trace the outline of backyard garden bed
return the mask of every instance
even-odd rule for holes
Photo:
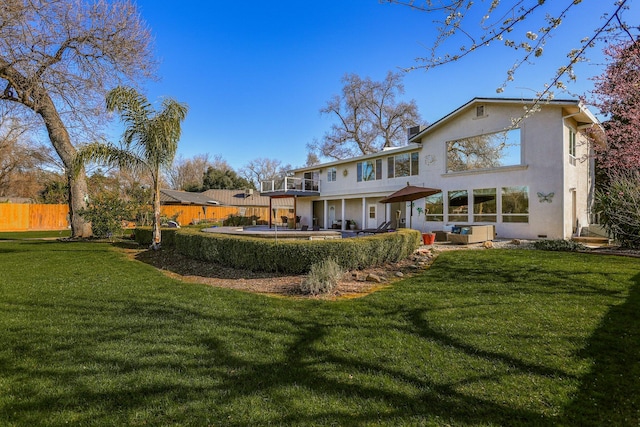
[[[352,298],[366,295],[401,278],[413,275],[427,267],[431,262],[434,256],[430,250],[419,250],[410,258],[397,262],[350,272],[346,272],[335,291],[323,296],[315,296],[305,295],[300,292],[300,285],[306,276],[265,272],[258,272],[225,267],[214,263],[192,259],[184,256],[171,249],[163,249],[159,251],[135,249],[126,249],[129,256],[157,268],[170,277],[188,282],[264,294],[269,294],[283,296],[317,298]]]

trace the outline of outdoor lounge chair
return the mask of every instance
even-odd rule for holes
[[[383,233],[387,233],[391,224],[391,221],[390,221],[385,224],[379,229],[373,232],[374,234]]]
[[[386,232],[391,223],[391,221],[387,221],[389,222],[384,222],[374,229],[373,228],[369,228],[357,231],[356,234],[365,233],[370,234],[374,234],[382,232]]]

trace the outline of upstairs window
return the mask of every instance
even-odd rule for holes
[[[388,178],[413,176],[419,174],[419,155],[418,151],[413,153],[405,153],[393,156],[387,158],[388,166]]]
[[[456,172],[481,169],[485,169],[516,165],[521,165],[521,140],[520,129],[515,129],[494,133],[475,136],[458,140],[447,142],[447,172]]]
[[[336,182],[337,170],[335,167],[332,167],[328,169],[327,174],[327,181],[330,182]]]
[[[378,180],[382,179],[382,159],[377,159],[375,160],[370,160],[359,162],[357,164],[357,182]]]
[[[577,162],[576,153],[576,134],[573,129],[569,129],[569,161],[571,165],[575,166]]]

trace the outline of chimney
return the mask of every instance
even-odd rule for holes
[[[417,125],[419,126],[414,126],[409,128],[408,131],[408,140],[409,140],[414,136],[418,134],[426,128],[424,125]]]

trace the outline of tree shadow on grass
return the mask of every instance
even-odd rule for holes
[[[547,378],[567,377],[564,372],[496,350],[480,348],[428,323],[422,314],[430,299],[416,290],[419,280],[374,298],[325,306],[316,302],[295,303],[239,293],[220,293],[210,289],[163,287],[154,285],[104,294],[99,301],[96,295],[78,295],[70,290],[56,299],[5,299],[0,307],[0,323],[9,326],[0,332],[0,423],[23,425],[78,423],[100,425],[148,424],[153,425],[387,425],[555,425],[558,420],[543,414],[539,406],[527,409],[492,395],[467,391],[466,383],[501,387],[501,397],[518,392],[499,382],[505,377],[531,374]],[[596,360],[593,375],[585,377],[576,399],[566,410],[566,425],[605,424],[629,425],[617,415],[620,409],[602,408],[604,415],[593,414],[595,405],[614,404],[630,416],[639,396],[637,378],[639,286],[639,277],[626,303],[612,308],[581,357]],[[438,380],[438,370],[449,370],[449,364],[430,361],[429,349],[457,359],[458,372]],[[463,365],[467,361],[500,365],[506,369],[478,372]],[[621,383],[620,374],[631,374],[632,378]],[[415,364],[434,365],[429,370]],[[410,356],[411,364],[399,359]]]
[[[581,387],[570,405],[565,410],[566,425],[599,426],[640,426],[640,274],[633,278],[635,283],[630,290],[628,298],[623,304],[612,306],[598,328],[591,337],[588,345],[578,356],[593,360],[593,367],[590,373],[583,377]]]
[[[338,324],[321,310],[305,313],[287,309],[276,318],[270,306],[263,311],[259,305],[238,310],[201,310],[149,296],[142,299],[111,300],[107,307],[90,299],[68,299],[61,303],[39,302],[16,304],[13,311],[16,317],[34,319],[1,334],[6,347],[4,355],[0,351],[0,367],[8,396],[0,407],[0,421],[19,424],[62,424],[72,419],[79,423],[110,424],[129,423],[215,425],[242,426],[251,424],[314,425],[424,424],[431,422],[498,425],[549,424],[543,416],[533,411],[513,407],[459,391],[456,386],[437,382],[422,372],[381,360],[376,356],[366,357],[367,348],[350,353],[326,344],[336,327],[349,328],[358,334],[357,318],[345,318]],[[417,325],[412,333],[425,334],[424,327]],[[240,412],[254,404],[259,406],[247,410],[248,415]],[[54,312],[62,314],[60,318],[52,317]]]
[[[453,386],[439,384],[390,365],[355,357],[349,357],[338,352],[317,349],[316,344],[324,339],[328,332],[325,326],[314,323],[297,323],[296,328],[299,332],[287,350],[283,361],[262,363],[250,363],[230,354],[223,343],[215,339],[204,340],[211,353],[211,359],[225,367],[222,388],[226,390],[223,407],[252,394],[269,397],[277,407],[284,408],[280,417],[264,420],[285,425],[366,425],[373,424],[390,425],[408,423],[423,424],[439,420],[443,423],[506,425],[553,425],[546,417],[532,411],[514,408],[457,391]],[[324,398],[351,401],[340,408],[305,408],[309,411],[292,411],[291,408],[299,407],[302,402],[299,395],[288,396],[280,391],[293,388],[302,390],[314,396],[308,402],[320,400]],[[403,384],[398,390],[352,379],[368,375],[378,377],[381,382]],[[327,375],[322,367],[332,367],[340,376]],[[225,423],[227,425],[245,426],[245,421]],[[370,402],[377,402],[380,406],[364,409]],[[225,418],[232,419],[233,414],[229,412]],[[401,391],[409,388],[411,392]]]

